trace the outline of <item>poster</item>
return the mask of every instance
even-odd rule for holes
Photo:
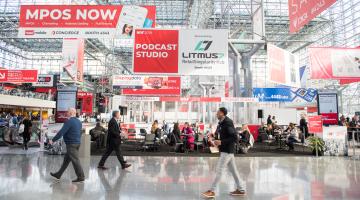
[[[38,75],[38,79],[37,82],[33,83],[32,84],[33,87],[54,87],[55,82],[54,81],[54,75]]]
[[[135,73],[147,73],[154,74],[159,73],[183,75],[229,75],[228,56],[228,30],[179,30],[157,29],[137,29],[135,32],[135,38],[133,62]]]
[[[347,127],[341,126],[332,126],[328,127],[324,127],[322,137],[323,141],[324,140],[326,148],[325,149],[324,155],[333,156],[341,156],[348,155],[347,142]]]
[[[288,3],[288,7],[290,22],[290,32],[293,33],[297,32],[303,27],[325,10],[337,1],[335,0],[289,0]]]
[[[314,101],[317,94],[317,90],[310,88],[307,89],[303,88],[254,88],[253,91],[253,97],[259,99],[259,102],[312,102]]]
[[[353,82],[360,81],[360,48],[335,48],[317,47],[308,48],[309,50],[311,79],[333,79],[344,80],[347,82],[354,80]]]
[[[143,87],[140,89],[122,89],[122,94],[125,95],[130,95],[137,96],[135,95],[146,96],[180,96],[181,94],[181,78],[179,77],[161,77],[155,76],[153,77],[145,77],[144,80]],[[120,87],[114,86],[113,85],[114,92],[117,93],[116,90],[120,89]]]
[[[267,51],[268,61],[268,68],[270,76],[269,81],[279,84],[288,86],[293,87],[300,87],[299,61],[298,57],[291,53],[274,45],[269,44],[268,47]]]
[[[322,117],[321,115],[318,115],[314,116],[308,116],[308,124],[309,132],[312,133],[322,133],[323,131],[323,124]]]
[[[62,56],[62,71],[60,74],[60,82],[83,82],[83,75],[84,53],[84,39],[80,39],[72,38],[70,39],[66,38],[68,39],[63,39]]]
[[[132,38],[134,29],[137,28],[155,28],[156,10],[156,6],[110,5],[21,5],[20,12],[18,37],[23,38]]]
[[[0,69],[0,83],[33,83],[37,82],[38,72],[38,70],[20,70],[4,69]]]
[[[327,125],[337,125],[338,123],[338,105],[337,94],[335,93],[319,93],[318,96],[318,114],[323,116],[323,123]]]
[[[81,113],[89,114],[93,114],[93,93],[89,92],[87,92],[79,91],[77,94],[77,101],[81,101]]]
[[[56,112],[56,117],[55,119],[56,123],[61,123],[65,122],[68,118],[67,116],[67,112],[69,108],[76,108],[77,86],[58,86],[57,89],[57,93]]]

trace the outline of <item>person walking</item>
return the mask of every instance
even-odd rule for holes
[[[24,116],[26,117],[23,119],[22,123],[24,126],[23,136],[23,140],[24,150],[28,150],[28,142],[30,141],[31,137],[31,133],[32,123],[28,116]]]
[[[51,145],[56,141],[63,137],[66,147],[67,152],[66,152],[63,163],[58,172],[54,173],[50,173],[51,176],[57,180],[59,180],[64,172],[67,168],[71,161],[73,165],[77,178],[71,182],[75,183],[81,183],[85,180],[85,176],[78,156],[81,142],[81,138],[82,124],[78,118],[76,118],[76,112],[75,108],[69,108],[67,114],[69,118],[64,124],[63,126],[53,139],[49,141]]]
[[[217,117],[219,121],[215,134],[215,139],[214,144],[219,147],[220,154],[220,158],[218,160],[216,170],[216,176],[212,184],[211,189],[201,194],[207,198],[213,198],[216,196],[215,193],[216,188],[220,181],[222,176],[227,168],[229,170],[235,181],[236,185],[236,190],[230,193],[230,195],[235,196],[244,196],[246,193],[243,184],[240,179],[239,174],[236,167],[234,154],[235,152],[235,144],[237,141],[237,136],[235,128],[233,122],[230,118],[226,116],[227,114],[227,108],[221,107],[217,112]]]
[[[121,138],[120,133],[121,131],[118,122],[117,122],[120,118],[120,112],[118,111],[113,111],[112,115],[112,119],[109,121],[108,128],[107,146],[106,150],[101,159],[98,165],[98,168],[101,169],[105,170],[107,169],[104,165],[107,159],[111,154],[114,150],[115,152],[117,157],[121,165],[122,169],[125,169],[130,167],[131,165],[127,163],[124,159],[122,155],[120,145],[121,147]]]

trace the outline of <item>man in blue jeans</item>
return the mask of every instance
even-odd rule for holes
[[[78,157],[81,138],[82,124],[78,118],[76,118],[76,111],[74,108],[70,108],[67,113],[69,118],[64,124],[60,131],[56,135],[51,141],[50,139],[50,144],[58,140],[63,137],[66,147],[67,151],[65,155],[63,163],[61,167],[58,172],[49,174],[58,181],[61,177],[63,173],[71,162],[73,165],[77,178],[71,182],[75,183],[81,183],[84,181],[85,177],[80,161]]]
[[[211,189],[203,193],[202,195],[207,198],[215,198],[215,191],[217,186],[220,181],[222,176],[226,169],[230,169],[229,170],[235,181],[236,185],[236,190],[230,193],[230,195],[235,196],[244,196],[246,193],[243,185],[240,180],[239,174],[236,167],[234,154],[235,152],[235,144],[237,141],[237,136],[235,128],[232,120],[226,116],[227,112],[226,108],[220,107],[217,113],[217,117],[219,121],[215,134],[215,139],[214,144],[219,147],[220,157],[217,163],[216,176],[211,188]]]

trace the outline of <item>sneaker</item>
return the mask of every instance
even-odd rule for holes
[[[245,196],[246,194],[245,190],[237,190],[239,189],[236,190],[232,192],[230,192],[230,195],[235,196]]]
[[[215,197],[215,193],[213,191],[209,190],[206,192],[202,193],[202,197],[203,196],[207,198],[214,198]]]
[[[130,164],[124,164],[122,167],[122,169],[125,169],[130,167],[132,165]]]
[[[98,166],[97,168],[102,170],[106,170],[109,169],[104,166]]]
[[[84,182],[84,178],[78,178],[72,181],[74,183],[83,183]]]
[[[50,172],[50,176],[56,181],[60,181],[60,177],[54,173]]]

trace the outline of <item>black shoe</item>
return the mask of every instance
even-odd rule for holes
[[[78,178],[72,181],[74,183],[83,183],[84,182],[84,178]]]
[[[127,164],[127,161],[124,161],[124,164]]]
[[[132,165],[130,164],[124,164],[122,167],[122,169],[125,169],[130,167]]]
[[[109,169],[104,166],[98,166],[97,168],[102,170],[106,170]]]
[[[59,176],[54,173],[50,172],[50,176],[52,177],[57,181],[61,180],[60,179],[60,176]]]

